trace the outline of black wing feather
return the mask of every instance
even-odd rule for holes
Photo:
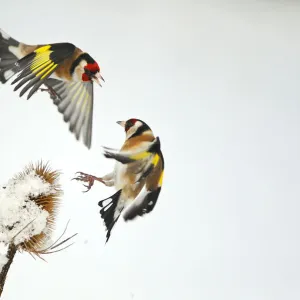
[[[30,99],[31,97],[39,88],[51,75],[66,58],[70,57],[74,52],[76,48],[73,44],[67,43],[59,43],[55,44],[51,44],[42,46],[37,49],[16,62],[12,65],[8,66],[1,70],[1,74],[9,70],[11,75],[6,78],[6,81],[18,73],[19,73],[17,77],[13,80],[12,85],[20,81],[18,85],[14,88],[14,92],[26,84],[26,86],[20,91],[20,97],[23,95],[31,88],[31,90],[28,95],[26,99]],[[21,81],[19,80],[24,79]]]

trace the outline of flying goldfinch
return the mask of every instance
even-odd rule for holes
[[[37,45],[28,45],[19,42],[12,38],[6,33],[0,29],[0,82],[5,83],[15,75],[18,74],[11,84],[16,84],[14,90],[15,91],[21,88],[20,97],[29,90],[27,100],[39,89],[49,92],[51,98],[57,107],[59,112],[63,114],[64,121],[69,123],[69,129],[75,136],[77,140],[82,136],[84,145],[89,149],[91,149],[93,116],[93,81],[101,86],[100,80],[104,80],[100,73],[100,68],[96,61],[87,53],[70,43],[60,43]],[[45,89],[39,88],[43,85],[47,88]]]
[[[76,172],[80,174],[73,179],[89,183],[84,186],[88,188],[85,192],[90,190],[93,185],[95,180],[101,182],[107,186],[114,186],[117,192],[109,198],[99,201],[98,205],[103,208],[99,211],[107,229],[106,243],[110,236],[112,228],[119,218],[124,209],[123,217],[125,221],[131,220],[137,217],[151,212],[156,204],[162,185],[164,169],[164,159],[160,147],[160,141],[159,136],[155,138],[151,129],[146,123],[138,119],[129,119],[129,120],[116,122],[125,128],[126,135],[126,139],[120,151],[110,148],[104,147],[104,156],[116,160],[114,171],[102,177],[98,177],[81,172]]]

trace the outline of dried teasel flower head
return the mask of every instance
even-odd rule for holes
[[[48,164],[41,161],[35,164],[30,164],[21,172],[13,177],[8,183],[0,196],[0,219],[2,207],[2,217],[3,221],[0,225],[0,242],[9,243],[13,242],[19,249],[31,253],[35,253],[40,249],[46,245],[54,229],[57,215],[62,194],[62,190],[59,181],[60,171],[51,170]]]

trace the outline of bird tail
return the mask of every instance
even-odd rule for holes
[[[107,243],[110,237],[112,228],[118,220],[124,207],[124,204],[120,204],[120,200],[122,192],[122,189],[118,191],[113,195],[109,197],[98,202],[98,204],[101,208],[100,212],[101,216],[101,217],[104,221],[106,228],[107,232],[106,237],[106,243]],[[108,201],[107,204],[103,205],[105,201]]]
[[[17,47],[21,44],[19,42],[12,38],[6,33],[2,30],[0,28],[0,82],[5,83],[6,83],[9,78],[11,77],[10,75],[10,71],[13,67],[14,65],[19,59],[16,55],[11,52],[11,47]]]

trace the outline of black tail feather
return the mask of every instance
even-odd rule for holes
[[[107,230],[106,239],[106,243],[107,243],[110,237],[112,228],[118,220],[123,209],[123,207],[120,211],[119,209],[117,217],[115,217],[115,214],[118,203],[122,190],[119,190],[113,195],[109,197],[98,202],[98,206],[102,207],[100,211],[101,217],[104,221]],[[110,201],[105,205],[104,206],[104,201]]]

